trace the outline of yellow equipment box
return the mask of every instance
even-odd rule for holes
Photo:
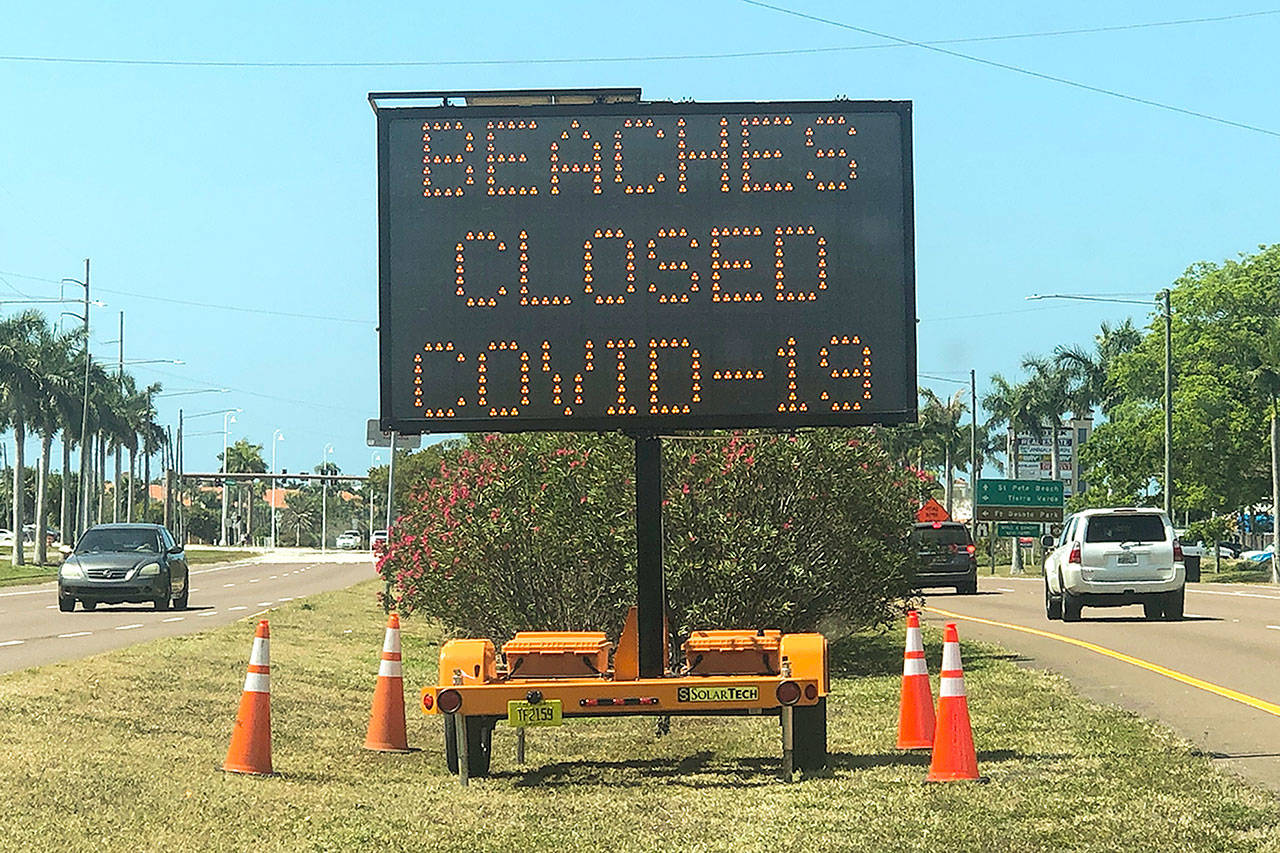
[[[501,648],[506,661],[508,678],[578,678],[605,675],[608,671],[608,660],[612,646],[603,632],[519,632]]]

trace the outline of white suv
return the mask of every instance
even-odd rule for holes
[[[1148,508],[1110,508],[1086,510],[1069,517],[1059,538],[1043,537],[1046,554],[1044,569],[1046,615],[1050,620],[1079,621],[1083,605],[1106,607],[1142,603],[1146,618],[1180,620],[1184,612],[1185,574],[1182,551],[1169,520],[1161,511]]]

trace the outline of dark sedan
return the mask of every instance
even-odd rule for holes
[[[100,603],[152,603],[157,610],[169,609],[170,602],[175,609],[187,609],[189,593],[189,572],[183,548],[164,526],[152,524],[102,524],[90,528],[66,557],[59,571],[58,586],[58,602],[60,611],[71,612],[78,599],[86,610],[92,610]]]

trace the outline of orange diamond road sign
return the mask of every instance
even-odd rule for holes
[[[946,510],[936,499],[929,498],[916,513],[917,522],[940,522],[950,520],[950,516]]]

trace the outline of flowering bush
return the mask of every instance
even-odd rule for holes
[[[907,581],[909,498],[917,478],[892,467],[879,444],[864,430],[813,430],[794,436],[716,435],[710,440],[664,440],[664,556],[671,627],[678,636],[705,627],[764,627],[809,631],[828,618],[850,628],[884,621],[909,590]],[[419,488],[379,559],[379,571],[388,581],[392,605],[403,613],[418,611],[464,634],[504,639],[517,630],[604,630],[615,636],[635,595],[634,442],[618,434],[475,435],[445,453],[437,475]]]

